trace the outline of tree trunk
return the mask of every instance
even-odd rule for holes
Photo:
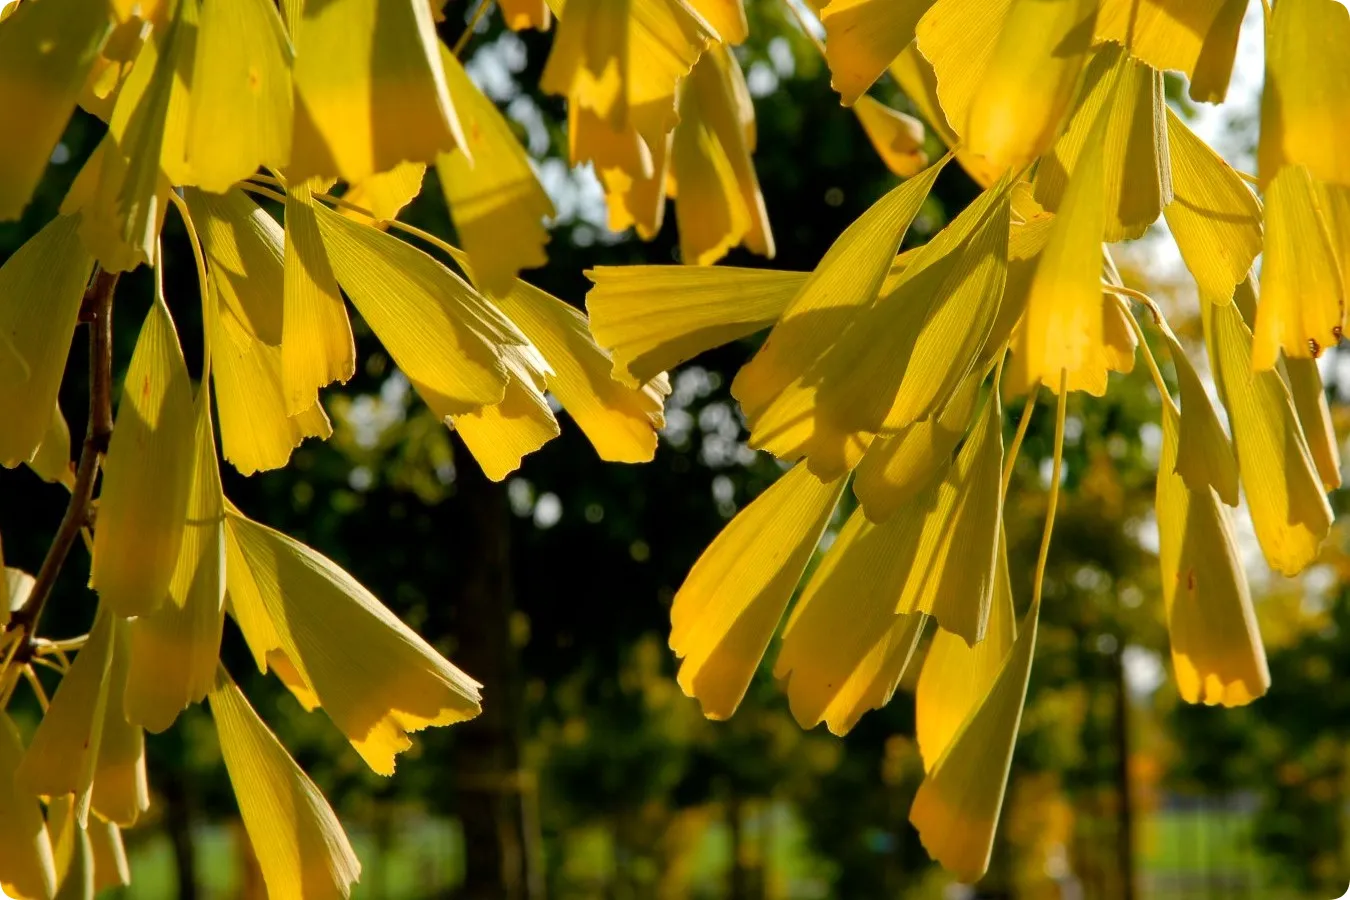
[[[455,662],[484,686],[483,714],[457,728],[458,813],[463,830],[465,849],[464,896],[473,900],[535,900],[543,895],[538,849],[537,816],[528,815],[534,780],[520,774],[523,724],[523,687],[517,650],[509,633],[514,604],[511,564],[510,510],[504,487],[487,480],[462,444],[457,444],[457,493],[450,501],[455,527],[449,537],[455,549],[458,592],[456,610],[458,645]]]

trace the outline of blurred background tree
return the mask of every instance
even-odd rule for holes
[[[333,441],[302,445],[289,468],[244,479],[224,467],[225,490],[244,511],[329,554],[486,687],[485,715],[455,729],[424,732],[392,781],[374,777],[339,736],[254,670],[239,635],[226,626],[225,661],[352,830],[366,868],[356,895],[369,898],[466,897],[1066,897],[1331,896],[1349,871],[1350,725],[1350,568],[1338,533],[1320,566],[1300,580],[1255,582],[1274,684],[1269,696],[1240,711],[1182,705],[1170,680],[1150,521],[1159,441],[1156,392],[1140,371],[1103,401],[1070,400],[1066,491],[1047,576],[1042,634],[994,867],[976,889],[956,888],[928,859],[906,817],[922,771],[913,735],[912,683],[843,740],[798,728],[765,670],[731,722],[709,723],[677,687],[667,640],[670,603],[689,566],[730,517],[778,476],[777,463],[751,450],[727,386],[754,343],[725,347],[673,373],[666,428],[655,462],[641,467],[603,464],[572,424],[503,485],[493,485],[415,395],[356,317],[359,367],[353,382],[324,396],[336,430]],[[751,39],[736,51],[755,99],[760,146],[754,158],[779,250],[771,263],[734,250],[728,264],[808,270],[846,226],[894,182],[850,111],[840,107],[822,61],[781,0],[751,0]],[[676,261],[674,216],[653,243],[606,231],[602,194],[589,173],[568,171],[562,103],[536,91],[551,35],[507,32],[490,12],[468,45],[469,72],[519,127],[558,209],[547,265],[525,278],[581,307],[590,265]],[[156,817],[127,834],[138,898],[260,896],[261,884],[238,826],[212,731],[195,708],[165,737],[149,741]],[[1052,425],[1044,412],[1032,421],[1006,518],[1015,597],[1026,600],[1045,499]],[[22,470],[0,472],[0,528],[10,564],[36,569],[63,505],[61,490]],[[20,222],[0,225],[0,260],[51,218],[103,126],[78,112],[35,201]],[[924,241],[978,192],[953,165],[943,172],[909,239]],[[192,321],[195,272],[177,221],[170,216],[166,292],[175,315]],[[148,269],[131,274],[114,357],[125,368],[150,291]],[[85,629],[94,604],[71,567],[60,584],[58,634]],[[437,234],[454,235],[438,190],[430,188],[402,217]],[[1238,155],[1251,149],[1255,120],[1239,108],[1232,137]],[[472,10],[452,2],[441,33],[453,43]],[[86,405],[78,373],[60,399],[67,414]],[[877,98],[913,113],[903,96],[883,80]],[[1334,391],[1343,367],[1333,350],[1323,368]],[[1158,279],[1147,245],[1131,262]]]

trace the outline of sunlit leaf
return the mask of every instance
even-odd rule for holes
[[[546,0],[499,0],[504,19],[510,28],[517,31],[529,29],[547,30],[550,26],[552,17]]]
[[[351,885],[359,878],[361,867],[336,816],[317,787],[296,764],[221,668],[209,697],[222,753],[239,805],[240,813],[271,897],[336,898],[349,896]]]
[[[1301,429],[1307,441],[1310,453],[1325,490],[1334,491],[1342,485],[1339,443],[1337,438],[1317,362],[1310,359],[1285,359],[1285,371],[1290,391]]]
[[[686,694],[699,699],[706,716],[715,719],[728,719],[739,705],[842,492],[844,478],[822,483],[800,463],[736,515],[702,554],[676,594],[671,613],[670,647],[682,661],[677,680]]]
[[[510,374],[503,398],[500,402],[452,418],[451,422],[488,478],[499,482],[519,467],[524,457],[560,434],[560,428],[544,393],[549,368],[533,348],[507,347],[502,356]]]
[[[1131,54],[1156,69],[1181,71],[1190,78],[1190,98],[1204,102],[1221,102],[1226,94],[1237,48],[1240,26],[1248,5],[1247,0],[1101,0],[1096,27],[1096,39],[1113,41],[1128,48]]]
[[[860,100],[868,89],[914,38],[916,25],[933,0],[897,3],[892,0],[829,0],[819,15],[826,32],[826,55],[831,74],[831,85],[840,95],[844,106],[852,105]]]
[[[227,521],[227,579],[231,606],[261,669],[276,662],[279,654],[309,696],[316,700],[375,772],[392,775],[396,754],[412,746],[408,733],[430,726],[450,725],[479,714],[479,685],[438,654],[341,568],[314,550],[230,510]]]
[[[744,4],[744,0],[688,0],[690,6],[710,24],[722,41],[731,44],[740,44],[748,35],[748,26]]]
[[[0,267],[0,374],[0,464],[11,468],[35,457],[50,426],[81,303],[92,267],[92,259],[84,250],[78,234],[79,217],[58,217],[39,230]]]
[[[209,265],[208,269],[220,301],[255,338],[271,346],[281,345],[283,332],[284,234],[281,226],[240,189],[233,188],[221,197],[194,190],[185,192]]]
[[[1220,423],[1199,376],[1183,348],[1168,328],[1163,332],[1176,370],[1181,397],[1181,413],[1179,419],[1178,445],[1175,456],[1175,473],[1181,477],[1190,491],[1200,493],[1211,487],[1222,501],[1231,507],[1238,504],[1238,468],[1232,446]]]
[[[193,467],[193,414],[190,382],[176,332],[163,296],[157,267],[156,298],[145,320],[124,381],[106,461],[94,541],[90,582],[111,611],[123,616],[141,615],[156,609],[166,596],[181,546]]]
[[[386,171],[373,174],[356,183],[349,186],[342,199],[353,206],[368,210],[374,214],[375,220],[345,205],[336,209],[340,214],[383,229],[383,222],[397,218],[398,214],[420,193],[427,165],[420,162],[403,162]],[[452,99],[458,107],[460,101],[451,93]],[[466,131],[473,127],[466,125]]]
[[[858,99],[853,108],[871,143],[887,167],[898,177],[911,177],[928,164],[928,157],[923,147],[924,133],[922,124],[912,117],[891,108],[866,95]]]
[[[0,892],[18,898],[49,898],[55,893],[56,877],[51,842],[37,797],[17,786],[15,776],[25,752],[21,736],[7,714],[0,710]]]

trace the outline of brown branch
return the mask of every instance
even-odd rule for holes
[[[10,619],[6,630],[20,630],[23,643],[15,659],[26,658],[31,651],[31,643],[44,608],[71,547],[89,520],[90,504],[102,457],[107,451],[113,427],[111,400],[112,303],[119,275],[98,269],[82,303],[80,319],[89,325],[90,408],[89,421],[70,498],[65,513],[27,599]]]

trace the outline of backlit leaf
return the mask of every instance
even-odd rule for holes
[[[1163,330],[1176,371],[1181,397],[1178,443],[1175,461],[1175,473],[1181,477],[1190,491],[1200,493],[1211,487],[1225,504],[1236,507],[1238,500],[1238,468],[1232,446],[1220,423],[1199,376],[1183,348],[1168,328]]]
[[[829,0],[821,11],[820,18],[826,32],[826,56],[831,74],[831,85],[841,96],[842,103],[847,106],[855,104],[913,39],[919,19],[933,2],[929,0],[901,3],[890,0]]]
[[[20,734],[7,714],[0,710],[0,892],[19,898],[46,898],[52,896],[56,888],[56,877],[51,843],[41,808],[36,796],[21,789],[16,782],[15,774],[25,753]]]
[[[896,176],[906,178],[915,174],[927,165],[928,159],[923,147],[924,133],[922,124],[912,117],[891,108],[865,95],[858,99],[853,108],[865,132],[881,159]]]
[[[1101,0],[1096,27],[1096,40],[1109,40],[1128,47],[1131,54],[1156,69],[1181,71],[1190,78],[1190,98],[1203,102],[1221,102],[1226,94],[1236,52],[1241,21],[1248,6],[1247,0]]]

